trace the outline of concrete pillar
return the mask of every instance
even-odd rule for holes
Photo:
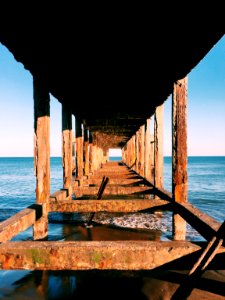
[[[154,149],[155,169],[155,186],[158,188],[163,188],[163,168],[164,164],[163,145],[163,124],[164,118],[164,105],[162,104],[162,105],[157,107],[155,112],[154,125]]]
[[[89,136],[88,129],[86,128],[84,128],[84,173],[87,177],[89,174]]]
[[[34,77],[33,83],[34,93],[34,166],[36,178],[36,203],[42,205],[42,217],[37,221],[35,223],[33,227],[33,236],[35,240],[44,239],[48,234],[48,216],[47,205],[49,200],[50,192],[50,100],[49,93],[44,81],[38,78]]]
[[[76,118],[76,170],[77,174],[76,175],[77,179],[82,180],[83,176],[84,163],[83,160],[83,138],[82,125],[80,120]]]
[[[176,202],[188,202],[187,193],[187,77],[178,81],[174,85],[172,101],[172,189],[173,197]],[[174,240],[185,240],[186,236],[186,222],[178,214],[174,214],[173,219],[173,234]]]
[[[73,165],[72,148],[72,112],[63,105],[62,106],[62,154],[63,174],[63,188],[68,190],[68,196],[72,194],[72,169]]]

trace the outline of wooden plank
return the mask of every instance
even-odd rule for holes
[[[62,154],[63,174],[63,188],[68,189],[69,195],[73,194],[72,193],[72,165],[73,161],[72,154],[72,112],[69,110],[63,105],[62,106]]]
[[[162,200],[146,200],[142,199],[122,200],[95,200],[89,199],[91,200],[86,200],[64,201],[51,201],[49,204],[49,211],[54,212],[87,212],[134,212],[144,210],[157,208],[162,207],[168,204],[168,201]]]
[[[13,269],[52,270],[92,270],[90,269],[108,270],[112,269],[117,270],[148,270],[160,267],[165,269],[169,267],[179,269],[181,265],[184,268],[189,268],[201,247],[198,245],[188,242],[179,242],[141,241],[76,241],[51,242],[53,241],[33,242],[28,241],[24,242],[8,242],[0,245],[0,269]],[[219,252],[224,259],[225,249],[220,247]],[[223,263],[220,265],[223,267]]]
[[[34,93],[34,160],[35,164],[36,184],[36,204],[47,204],[50,194],[50,99],[48,90],[44,82],[38,78],[34,77],[33,83]],[[43,210],[46,213],[43,213],[42,218],[35,222],[34,227],[34,239],[41,239],[47,236],[48,232],[48,216],[47,211]]]
[[[180,80],[174,84],[173,96],[172,105],[172,120],[172,162],[172,187],[173,197],[176,202],[187,202],[187,180],[188,182],[187,173],[187,77],[183,78],[185,79]],[[173,219],[173,236],[175,240],[184,240],[186,236],[186,223],[178,214],[174,214]]]
[[[157,107],[155,112],[154,125],[154,135],[155,139],[154,144],[154,149],[155,169],[155,186],[161,188],[163,187],[163,167],[164,163],[163,146],[163,127],[164,121],[163,123],[164,115],[164,105],[162,104],[163,105]]]

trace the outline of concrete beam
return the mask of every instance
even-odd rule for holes
[[[34,224],[36,220],[40,218],[42,214],[42,205],[39,205],[35,204],[19,212],[13,216],[4,221],[0,223],[0,242],[5,242],[10,240],[14,237],[21,232],[25,230]]]
[[[8,242],[0,245],[0,269],[21,269],[44,270],[86,270],[97,269],[102,270],[106,269],[123,270],[147,270],[154,269],[158,267],[162,267],[166,268],[173,263],[173,267],[179,268],[179,261],[183,261],[182,268],[190,268],[193,263],[193,259],[189,259],[195,254],[194,261],[199,254],[200,246],[186,241],[177,242],[175,241],[170,242],[154,241],[135,241],[72,241],[54,242],[50,241],[36,242]],[[224,259],[225,249],[221,247],[218,251]],[[221,261],[225,261],[220,258]]]
[[[196,230],[207,240],[209,240],[214,236],[221,225],[221,223],[217,221],[212,217],[206,214],[191,204],[186,202],[181,203],[173,201],[172,194],[169,192],[163,189],[155,188],[154,193],[162,199],[168,200],[171,204],[171,206],[167,209],[174,212],[184,219],[186,221]]]
[[[59,201],[62,200],[67,200],[67,199],[69,195],[69,191],[66,189],[62,189],[60,190],[59,190],[50,195],[50,202],[51,200],[55,200]]]
[[[142,178],[138,178],[138,177],[136,178],[129,178],[131,179],[123,178],[110,178],[110,184],[114,184],[127,185],[136,183],[136,184],[140,183],[140,184],[144,183]],[[100,185],[102,180],[102,177],[96,178],[98,177],[90,177],[92,178],[83,181],[83,184],[86,185]]]
[[[138,193],[151,193],[153,188],[148,186],[128,186],[130,187],[124,186],[119,186],[117,185],[113,186],[109,185],[105,188],[104,193],[104,195],[124,195]],[[94,187],[78,186],[79,187],[75,186],[73,187],[73,191],[77,197],[79,197],[83,195],[97,195],[99,187],[95,186]]]
[[[83,200],[52,202],[49,203],[49,211],[54,212],[78,212],[82,213],[95,212],[135,212],[143,210],[152,209],[156,208],[157,209],[161,208],[169,203],[168,201],[160,200],[151,200],[133,199],[131,200]]]

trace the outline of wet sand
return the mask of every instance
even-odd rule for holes
[[[127,299],[131,300],[136,299],[160,300],[175,299],[197,299],[214,300],[225,299],[225,271],[206,271],[200,279],[194,281],[192,286],[187,280],[187,271],[162,271],[158,270],[150,271],[99,271],[96,270],[92,271],[0,271],[0,299],[15,299],[19,300],[32,299],[99,299]],[[62,232],[65,240],[160,240],[161,233],[159,230],[141,229],[122,229],[104,225],[95,224],[92,228],[86,228],[83,225],[75,226],[71,224],[63,224]]]

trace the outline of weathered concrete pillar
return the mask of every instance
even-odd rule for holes
[[[139,144],[139,149],[140,153],[139,157],[140,161],[139,166],[139,174],[144,177],[144,173],[145,157],[145,125],[142,125],[139,130],[140,131],[139,138],[140,139]]]
[[[104,164],[109,161],[109,154],[108,149],[105,149],[104,147],[103,152],[103,162]]]
[[[97,142],[97,138],[96,133],[93,133],[92,136],[92,172],[95,172],[96,171],[98,167],[97,168],[98,161],[98,157]]]
[[[176,202],[188,202],[187,195],[187,77],[178,81],[174,85],[172,101],[172,189],[173,197]],[[186,236],[186,222],[178,214],[174,214],[173,219],[173,234],[174,240],[185,240]]]
[[[122,150],[122,159],[125,164],[127,164],[127,144],[125,145],[124,146]]]
[[[50,99],[48,90],[44,82],[40,79],[34,77],[33,83],[34,93],[34,166],[36,178],[36,204],[42,204],[42,217],[37,221],[35,223],[33,227],[33,238],[37,240],[45,238],[48,234],[48,216],[47,205],[49,200],[50,192]]]
[[[155,154],[155,139],[154,134],[150,134],[150,176],[149,180],[155,185],[155,156],[154,158]]]
[[[134,153],[133,140],[133,135],[130,139],[130,167],[132,170],[133,165],[134,155],[133,151]]]
[[[63,188],[68,190],[68,195],[72,195],[72,169],[73,165],[72,148],[72,112],[63,105],[62,106],[62,154],[63,174]]]
[[[139,172],[139,154],[140,156],[139,147],[139,130],[136,131],[135,140],[135,141],[136,146],[135,144],[136,157],[135,170],[138,174]]]
[[[135,170],[136,160],[136,137],[135,133],[132,137],[132,163],[131,167],[134,171]]]
[[[82,125],[79,119],[76,118],[76,171],[77,171],[76,175],[77,179],[82,180],[83,176],[84,163],[83,162],[83,138],[82,129]]]
[[[162,104],[162,105],[157,107],[155,112],[154,125],[154,149],[155,169],[155,186],[159,188],[163,188],[163,168],[164,164],[163,147],[163,131],[164,109],[164,105]]]
[[[84,173],[87,177],[89,174],[89,138],[88,129],[86,128],[84,128]]]
[[[146,120],[145,129],[145,158],[144,173],[144,177],[148,180],[150,180],[150,118]]]
[[[93,171],[93,160],[92,162],[93,156],[93,147],[92,149],[93,145],[93,136],[91,131],[89,131],[89,172],[92,173]]]
[[[100,156],[99,164],[99,168],[102,167],[103,163],[104,156],[103,151],[103,150],[100,146],[99,149],[99,158]]]
[[[130,152],[130,146],[129,141],[127,141],[126,156],[127,164],[129,168],[130,166],[130,154],[129,156]]]
[[[127,157],[129,169],[131,166],[131,139],[129,139],[127,143]]]

